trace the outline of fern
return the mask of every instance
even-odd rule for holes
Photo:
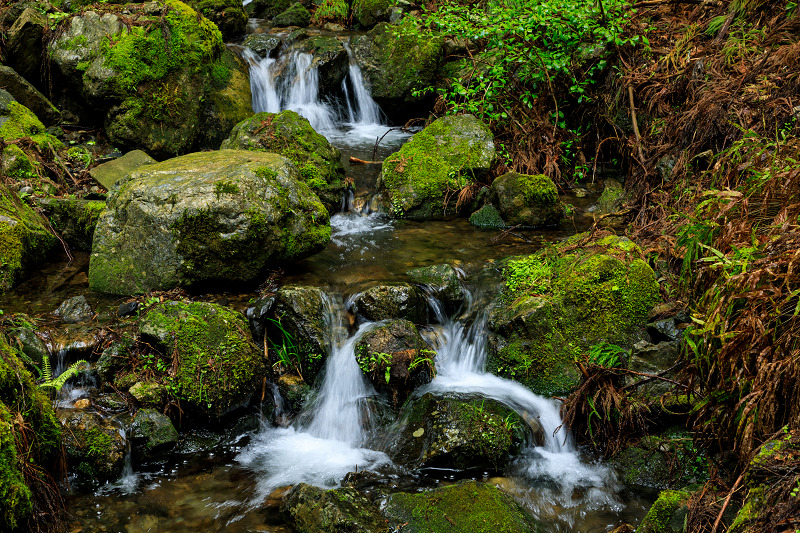
[[[53,379],[52,369],[48,358],[43,359],[42,375],[43,381],[39,384],[39,388],[46,389],[50,388],[57,392],[63,387],[67,380],[77,375],[80,371],[82,365],[89,364],[84,360],[80,360],[75,362],[66,369],[57,377]]]

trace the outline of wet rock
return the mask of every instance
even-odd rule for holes
[[[249,68],[249,64],[241,57],[227,48],[220,57],[219,62],[223,71],[229,73],[224,84],[221,80],[207,88],[200,114],[200,129],[201,133],[196,143],[196,148],[204,150],[216,150],[222,141],[229,136],[235,125],[253,115]]]
[[[271,19],[288,9],[291,4],[293,3],[292,0],[253,0],[252,4],[253,6],[252,16],[256,18],[267,19]]]
[[[352,7],[352,16],[361,28],[368,29],[380,22],[389,22],[392,11],[396,4],[396,0],[354,0]]]
[[[13,23],[9,29],[5,39],[4,56],[8,65],[28,81],[37,84],[41,81],[41,66],[43,54],[43,36],[48,24],[46,16],[41,10],[33,7],[27,7]]]
[[[543,530],[526,511],[510,497],[492,485],[476,481],[463,481],[458,484],[418,493],[395,493],[388,497],[382,512],[389,520],[390,526],[400,528],[405,533],[427,533],[433,531],[455,531],[475,533],[522,532],[534,533]]]
[[[95,405],[101,410],[113,413],[120,413],[128,409],[128,401],[118,393],[114,392],[115,393],[102,393],[96,396],[94,401]]]
[[[138,381],[127,390],[131,395],[141,406],[150,407],[162,407],[166,398],[166,390],[164,386],[159,383],[148,381]]]
[[[331,214],[339,209],[344,188],[344,168],[341,162],[341,152],[331,145],[328,140],[313,129],[308,120],[293,111],[286,110],[276,114],[263,112],[259,113],[236,125],[221,145],[220,149],[230,149],[273,152],[283,155],[295,164],[299,172],[299,178],[317,194]]]
[[[283,508],[291,517],[297,531],[308,533],[382,533],[386,531],[386,524],[377,507],[355,489],[346,487],[332,490],[326,490],[302,483],[292,488],[285,496]]]
[[[640,250],[629,239],[609,236],[580,248],[569,248],[586,236],[578,235],[566,241],[557,248],[505,261],[502,269],[503,291],[493,305],[488,324],[490,332],[487,349],[487,370],[498,375],[521,382],[535,392],[544,395],[567,394],[580,380],[573,362],[593,345],[605,342],[628,348],[645,337],[645,324],[649,312],[659,299],[659,290],[654,272],[642,258]]]
[[[311,387],[304,382],[302,378],[289,374],[284,374],[279,377],[277,381],[279,392],[285,402],[284,406],[288,411],[287,415],[293,415],[299,413],[302,409],[308,396],[311,391]]]
[[[121,318],[127,317],[135,315],[138,311],[140,306],[138,301],[131,301],[120,304],[117,309],[117,316]]]
[[[406,274],[416,283],[422,284],[427,292],[439,301],[444,307],[445,312],[449,314],[455,311],[461,307],[465,300],[465,293],[457,270],[450,265],[445,264],[423,267],[407,271]]]
[[[118,181],[125,177],[132,172],[142,166],[156,163],[156,161],[144,152],[140,150],[133,150],[118,158],[99,165],[93,168],[89,171],[90,175],[99,183],[108,190]]]
[[[499,212],[493,205],[485,205],[470,215],[469,220],[470,224],[479,228],[494,229],[498,229],[506,227],[506,224]]]
[[[281,43],[280,39],[270,34],[261,33],[259,34],[248,34],[241,45],[248,48],[260,56],[262,59],[270,56],[274,50],[276,50],[280,47]]]
[[[0,183],[0,236],[3,244],[0,248],[0,294],[6,292],[19,281],[26,271],[44,260],[49,251],[55,243],[55,237],[48,231],[46,222],[40,215],[19,199],[17,195],[4,185]]]
[[[10,93],[19,103],[25,106],[29,109],[46,125],[53,125],[58,123],[60,119],[60,111],[37,89],[10,67],[4,65],[0,65],[0,86]]]
[[[276,299],[276,295],[268,295],[258,299],[246,310],[245,315],[248,320],[254,340],[259,344],[263,343],[263,339],[266,331],[265,329],[274,306]]]
[[[154,290],[207,285],[211,283],[252,283],[260,279],[265,269],[300,259],[324,249],[331,236],[327,211],[305,184],[298,180],[295,167],[286,159],[276,154],[231,150],[191,154],[141,168],[130,174],[112,190],[95,234],[89,270],[90,288],[98,291],[119,294],[145,293]]]
[[[150,309],[141,321],[140,330],[143,337],[158,345],[167,354],[176,354],[179,362],[176,374],[171,377],[172,386],[187,416],[219,418],[247,404],[260,385],[266,370],[266,362],[260,350],[254,345],[244,316],[237,312],[219,305],[201,302],[188,302],[167,301]]]
[[[240,0],[189,0],[188,4],[208,19],[216,24],[226,41],[230,41],[239,36],[245,33],[248,17]]]
[[[390,113],[390,119],[402,123],[427,104],[426,98],[415,91],[433,85],[443,54],[443,38],[417,31],[415,19],[408,17],[399,25],[380,23],[365,35],[355,37],[351,40],[353,53],[360,67],[372,96],[382,107]]]
[[[604,189],[597,203],[596,213],[599,215],[613,214],[621,211],[628,198],[623,185],[618,181],[614,179],[606,179],[604,185]]]
[[[47,347],[43,340],[38,336],[33,328],[25,325],[8,328],[7,332],[10,344],[20,350],[35,366],[41,366],[45,358],[49,357]]]
[[[428,311],[427,302],[422,292],[419,288],[407,283],[393,283],[391,284],[378,285],[367,290],[357,296],[355,300],[355,312],[368,320],[375,321],[390,319],[405,319],[418,324],[427,323]]]
[[[416,326],[408,320],[398,319],[382,325],[365,333],[355,346],[356,358],[359,366],[378,392],[387,394],[392,398],[392,402],[395,407],[402,405],[415,388],[431,381],[434,374],[434,362],[435,352],[430,349],[417,330]]]
[[[297,44],[293,49],[311,54],[312,58],[311,68],[316,67],[319,75],[319,85],[320,94],[337,94],[341,92],[341,86],[348,72],[349,64],[349,57],[341,41],[335,37],[318,35],[304,40]]]
[[[177,443],[179,435],[169,417],[153,409],[140,409],[135,415],[130,425],[129,433],[133,450],[137,457],[147,460],[157,458],[170,449]]]
[[[297,354],[297,368],[287,368],[284,370],[299,372],[304,381],[312,384],[322,368],[329,344],[328,333],[325,322],[326,307],[325,302],[326,297],[322,291],[316,287],[296,286],[281,287],[277,294],[275,308],[275,322],[268,324],[267,331],[268,338],[272,346],[271,354],[274,358],[276,350],[283,346],[287,346]]]
[[[103,351],[95,364],[95,369],[99,377],[102,382],[113,382],[117,373],[125,367],[129,356],[128,347],[128,342],[115,342]]]
[[[684,524],[688,510],[687,506],[687,502],[691,495],[688,491],[665,490],[661,492],[658,498],[653,504],[642,522],[637,529],[637,533],[682,533],[684,530]]]
[[[664,342],[654,345],[646,341],[640,341],[634,345],[627,369],[637,372],[652,375],[661,374],[674,367],[679,356],[680,343],[678,341]],[[654,380],[636,388],[639,395],[654,396],[660,396],[671,391],[674,387],[671,383],[660,380]],[[635,384],[647,378],[643,376],[629,375],[625,377],[626,386]],[[661,376],[673,380],[677,377],[677,369],[670,372]]]
[[[308,26],[311,20],[311,14],[300,2],[295,2],[284,11],[277,15],[272,19],[272,23],[277,27],[285,27],[294,26],[303,27]]]
[[[94,412],[79,410],[63,410],[58,412],[58,416],[64,427],[64,444],[70,471],[78,475],[81,481],[95,483],[113,479],[121,473],[124,463],[126,444],[121,428],[111,421]]]
[[[95,325],[84,322],[66,322],[56,327],[41,330],[51,353],[61,361],[68,362],[80,359],[88,359],[102,341],[100,328]]]
[[[520,225],[535,227],[555,225],[564,217],[564,207],[558,197],[558,191],[553,181],[544,175],[529,175],[510,172],[496,178],[491,184],[491,194],[503,219],[510,226]]]
[[[59,306],[53,313],[64,322],[73,323],[82,322],[90,319],[94,314],[93,310],[86,299],[84,295],[79,295],[64,301]]]
[[[412,468],[430,467],[451,468],[460,470],[475,469],[501,470],[524,442],[531,441],[542,445],[544,437],[540,425],[532,412],[525,420],[509,408],[494,400],[460,395],[436,396],[429,393],[419,398],[410,400],[403,408],[400,418],[400,429],[390,453],[394,462]]]
[[[417,134],[398,151],[384,160],[378,186],[384,191],[385,201],[393,216],[421,220],[438,219],[456,216],[465,206],[456,206],[456,195],[452,191],[457,191],[479,179],[486,173],[494,160],[496,154],[492,134],[486,125],[471,115],[441,117]]]
[[[647,324],[647,330],[653,343],[680,341],[683,337],[683,328],[678,327],[678,322],[674,316],[670,318],[664,319],[652,322]]]

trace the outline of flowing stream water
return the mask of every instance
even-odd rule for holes
[[[297,264],[287,273],[285,282],[320,286],[326,291],[325,312],[330,343],[323,381],[300,415],[287,427],[276,427],[253,416],[220,434],[200,429],[184,437],[169,462],[127,469],[121,479],[89,494],[78,492],[68,502],[76,519],[74,531],[173,531],[291,531],[277,514],[273,492],[281,487],[302,482],[335,488],[350,471],[373,471],[399,488],[411,491],[459,479],[459,472],[435,471],[410,473],[392,463],[386,448],[387,422],[380,417],[380,400],[358,367],[353,349],[358,341],[376,323],[360,323],[349,331],[346,312],[353,295],[380,281],[406,280],[407,269],[446,262],[460,267],[470,280],[468,303],[452,317],[434,299],[429,302],[434,321],[428,328],[436,354],[436,378],[414,394],[466,393],[496,400],[525,415],[537,417],[546,437],[542,446],[530,445],[517,456],[502,477],[482,476],[512,494],[552,532],[604,532],[623,521],[638,523],[650,502],[622,487],[611,469],[584,458],[562,426],[557,401],[536,395],[519,384],[484,372],[488,309],[483,294],[486,284],[469,276],[494,258],[534,251],[538,242],[555,240],[570,232],[550,230],[525,232],[525,241],[490,242],[492,236],[462,221],[420,223],[390,220],[380,213],[373,195],[379,165],[348,166],[346,158],[381,159],[398,148],[410,135],[386,125],[383,113],[368,93],[360,69],[352,57],[342,87],[343,100],[327,99],[319,94],[319,76],[310,55],[295,51],[276,58],[262,58],[245,48],[243,55],[249,63],[254,111],[296,110],[342,151],[347,173],[356,179],[357,194],[344,199],[345,211],[331,217],[332,241],[326,250]],[[39,277],[20,288],[18,302],[5,308],[10,311],[40,312],[56,308],[52,301],[32,293],[51,292],[58,300],[87,290],[79,283],[48,291],[49,282]],[[252,294],[227,295],[230,306],[243,307]],[[110,300],[90,294],[89,301],[99,307]],[[276,416],[283,402],[275,386]]]

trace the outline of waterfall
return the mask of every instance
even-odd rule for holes
[[[345,94],[347,103],[348,121],[354,125],[362,125],[366,126],[383,124],[382,116],[383,114],[379,106],[373,99],[365,84],[363,76],[360,68],[355,60],[349,45],[344,45],[349,57],[348,77],[342,81],[342,89]],[[351,97],[349,87],[352,87],[352,95]]]
[[[252,50],[244,48],[243,56],[250,66],[250,82],[252,97],[252,107],[255,112],[267,112],[276,113],[281,110],[279,97],[275,85],[275,79],[271,71],[277,60],[269,57],[262,59]]]

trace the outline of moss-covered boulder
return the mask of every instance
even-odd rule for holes
[[[691,495],[688,491],[666,490],[660,493],[658,498],[653,504],[642,522],[636,530],[637,533],[682,533],[684,530],[684,525],[687,512],[686,503]]]
[[[156,163],[156,161],[144,152],[140,150],[133,150],[120,157],[96,166],[89,171],[90,175],[101,185],[108,190],[118,181],[125,177],[133,171],[142,166]]]
[[[70,198],[44,198],[36,200],[36,204],[43,209],[52,227],[70,247],[72,250],[91,251],[92,241],[95,229],[101,213],[105,208],[105,202],[101,201]]]
[[[76,474],[81,482],[94,484],[113,479],[121,473],[124,465],[126,445],[123,431],[111,420],[105,419],[98,413],[84,410],[69,409],[59,411],[58,416],[64,427],[64,443],[68,463],[71,473]]]
[[[177,359],[177,372],[167,380],[186,413],[195,416],[218,418],[246,405],[262,381],[266,371],[266,362],[263,354],[253,343],[246,320],[242,314],[220,305],[203,302],[190,302],[168,301],[153,307],[144,317],[140,325],[141,335],[155,344],[166,354]]]
[[[229,41],[244,34],[248,19],[241,1],[237,0],[189,0],[188,4],[205,17],[216,24],[225,40]]]
[[[170,419],[162,413],[151,408],[146,408],[138,410],[131,421],[128,429],[134,454],[140,459],[153,459],[157,458],[174,446],[178,442],[179,435]]]
[[[52,103],[36,88],[12,68],[4,65],[0,65],[0,86],[10,93],[17,101],[32,111],[45,124],[51,126],[57,124],[60,118],[60,111],[54,107]]]
[[[352,38],[352,47],[354,55],[361,69],[372,96],[390,116],[394,120],[402,121],[412,116],[419,116],[420,107],[424,107],[427,102],[425,97],[416,92],[434,84],[436,76],[443,54],[443,39],[419,29],[413,17],[407,17],[399,26],[382,23],[377,25],[365,35]]]
[[[493,485],[476,481],[463,481],[458,484],[418,493],[396,493],[388,496],[382,512],[389,520],[391,526],[401,528],[405,533],[423,533],[453,531],[476,533],[531,533],[544,531],[525,510],[511,498]]]
[[[344,188],[344,171],[339,150],[331,145],[327,139],[313,129],[308,120],[293,111],[286,110],[276,114],[264,112],[255,115],[235,125],[228,138],[222,142],[221,149],[234,149],[271,152],[281,154],[293,162],[298,168],[300,177],[319,197],[331,213],[339,209]]]
[[[9,66],[10,66],[24,78],[34,84],[43,87],[42,78],[43,39],[48,23],[43,4],[37,2],[34,6],[33,2],[26,6],[16,19],[12,21],[5,38],[3,57]],[[8,10],[13,13],[15,9]]]
[[[406,319],[418,324],[427,323],[428,308],[424,293],[417,287],[408,283],[397,282],[377,285],[359,294],[355,299],[354,310],[357,314],[371,321],[377,321],[389,319]]]
[[[431,381],[434,374],[434,353],[423,339],[414,324],[407,320],[399,319],[383,324],[367,332],[360,338],[355,347],[356,358],[359,366],[378,392],[387,394],[392,400],[393,405],[397,407],[403,404],[414,389]]]
[[[265,269],[297,260],[322,250],[331,238],[328,213],[312,191],[300,180],[295,166],[288,159],[275,154],[233,150],[190,154],[160,163],[141,167],[116,184],[107,199],[107,209],[102,213],[95,232],[89,271],[90,286],[95,290],[117,294],[141,293],[180,286],[200,286],[215,282],[251,283],[259,280]]]
[[[271,19],[288,9],[290,5],[294,4],[293,0],[253,0],[251,3],[252,9],[251,16],[256,18],[267,19]]]
[[[465,301],[466,295],[457,270],[448,264],[441,264],[418,268],[407,271],[406,273],[412,281],[423,286],[425,292],[434,297],[443,307],[444,313],[452,313],[459,309]]]
[[[62,147],[63,145],[58,139],[47,133],[44,125],[32,111],[20,103],[9,93],[0,88],[0,139],[7,142],[23,138],[30,138],[42,152],[48,152]],[[35,162],[28,164],[35,166]],[[4,157],[7,153],[3,151]]]
[[[564,217],[564,207],[558,197],[558,191],[554,182],[545,175],[529,175],[513,172],[509,172],[497,178],[492,182],[491,192],[500,214],[507,224],[511,226],[519,225],[535,227],[553,225],[557,224]]]
[[[519,381],[537,393],[545,395],[567,394],[578,382],[579,376],[574,363],[582,357],[592,345],[605,342],[629,348],[644,337],[648,313],[659,300],[659,289],[654,272],[644,260],[638,247],[628,239],[611,236],[580,246],[587,236],[583,234],[534,254],[505,261],[502,272],[504,291],[495,303],[490,315],[487,370],[498,375]]]
[[[272,20],[273,24],[278,27],[282,27],[295,26],[304,27],[309,25],[311,21],[311,13],[299,1],[292,4],[284,11],[275,16]]]
[[[34,505],[45,507],[37,498],[41,498],[43,486],[33,486],[46,483],[44,477],[25,475],[33,468],[40,468],[52,475],[56,475],[58,462],[61,458],[61,426],[53,411],[51,402],[34,383],[33,377],[0,334],[0,531],[30,531],[27,524],[32,515]]]
[[[292,488],[286,495],[282,507],[291,518],[297,531],[304,533],[388,533],[388,528],[377,507],[355,489],[349,487],[327,490],[302,483]]]
[[[352,6],[352,16],[360,27],[366,29],[370,28],[380,22],[388,22],[393,9],[397,3],[397,0],[354,0]]]
[[[287,356],[289,361],[282,362],[278,359],[273,361],[282,365],[284,371],[289,371],[299,375],[306,383],[312,384],[322,368],[329,349],[330,338],[325,319],[327,297],[319,288],[305,286],[284,286],[277,292],[275,305],[274,316],[266,322],[267,339],[273,347],[270,354],[274,357]]]
[[[47,230],[47,223],[37,212],[21,201],[17,194],[11,191],[4,185],[0,183],[0,294],[9,290],[20,278],[26,270],[43,261],[56,241],[55,236]]]
[[[54,85],[61,88],[59,103],[89,123],[105,116],[104,126],[112,142],[124,148],[141,148],[160,158],[188,152],[193,149],[214,146],[228,133],[214,130],[202,117],[220,103],[210,95],[232,85],[238,87],[240,81],[224,58],[228,54],[221,33],[215,24],[179,0],[160,0],[155,3],[129,4],[123,16],[119,6],[95,4],[92,9],[63,21],[48,49],[53,65]],[[215,110],[217,114],[234,113],[229,122],[234,124],[248,116],[240,113],[242,105],[222,106]],[[123,24],[124,17],[136,17],[137,25]],[[246,91],[239,95],[240,99],[250,102]]]
[[[199,137],[195,146],[199,149],[217,149],[221,142],[231,134],[231,130],[240,122],[253,115],[251,90],[249,74],[249,64],[241,57],[227,48],[218,62],[222,65],[219,77],[213,77],[211,82],[207,87],[200,115],[200,127],[203,134]]]
[[[485,205],[470,215],[469,219],[469,223],[474,226],[485,229],[498,229],[506,227],[507,225],[497,209],[492,205]]]
[[[401,411],[398,434],[392,445],[391,455],[394,462],[411,468],[432,467],[466,469],[498,470],[504,467],[511,456],[526,442],[542,443],[543,435],[534,414],[529,415],[530,424],[500,402],[481,397],[458,395],[438,396],[428,393],[420,398],[410,399]]]
[[[379,181],[379,187],[383,190],[384,200],[393,216],[420,220],[439,219],[458,215],[466,206],[457,205],[458,192],[463,188],[470,185],[485,174],[495,159],[496,154],[492,135],[487,126],[472,115],[459,115],[440,118],[418,133],[398,151],[385,159]]]

